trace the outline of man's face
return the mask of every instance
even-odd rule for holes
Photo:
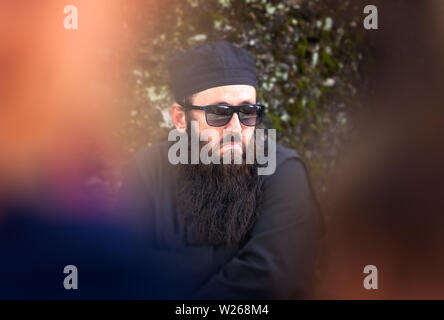
[[[204,130],[209,129],[214,130],[218,135],[220,143],[219,148],[212,149],[222,157],[225,152],[239,152],[242,154],[254,135],[254,126],[246,126],[241,123],[237,114],[234,113],[229,123],[221,127],[214,127],[207,124],[205,116],[205,111],[201,110],[190,110],[190,120],[198,121],[198,132],[199,136]],[[193,96],[193,105],[202,106],[212,105],[221,103],[235,106],[238,105],[248,103],[252,104],[256,103],[256,91],[254,87],[247,85],[229,85],[211,88],[200,92]],[[221,140],[228,134],[241,136],[242,144],[229,142],[224,145]],[[213,148],[217,142],[210,136],[208,144]]]

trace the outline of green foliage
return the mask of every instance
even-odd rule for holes
[[[225,39],[247,49],[255,56],[259,79],[258,100],[267,106],[267,126],[277,128],[279,142],[296,149],[305,157],[315,177],[320,177],[323,171],[330,166],[337,147],[349,133],[351,128],[349,118],[350,98],[357,92],[353,84],[359,77],[360,46],[362,41],[361,8],[354,7],[350,1],[305,0],[270,1],[260,0],[169,0],[155,6],[148,6],[135,23],[140,31],[137,52],[130,82],[134,96],[127,106],[131,116],[127,123],[125,135],[131,139],[131,149],[136,150],[165,136],[169,126],[167,112],[172,100],[168,90],[168,80],[165,64],[166,59],[172,52],[205,42]],[[318,190],[322,183],[317,182]]]

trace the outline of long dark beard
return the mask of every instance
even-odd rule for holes
[[[207,165],[199,164],[192,165],[180,165],[178,187],[178,206],[184,220],[186,238],[188,243],[195,244],[222,245],[231,245],[240,243],[254,224],[257,208],[260,202],[260,184],[256,165],[249,165],[245,164],[237,165],[211,164]]]
[[[184,223],[186,240],[190,244],[213,245],[224,245],[229,246],[241,243],[255,222],[257,210],[261,201],[261,180],[257,173],[257,164],[245,164],[245,151],[242,164],[179,164],[177,187],[177,200],[178,208]]]

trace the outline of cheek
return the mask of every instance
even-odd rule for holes
[[[223,128],[209,126],[206,122],[205,115],[204,113],[202,114],[194,114],[192,118],[190,118],[194,121],[198,122],[196,128],[197,132],[193,131],[198,134],[199,138],[199,139],[204,136],[207,138],[201,138],[207,141],[208,138],[208,142],[204,143],[210,143],[208,144],[215,145],[223,136]]]
[[[242,136],[243,142],[244,144],[248,144],[251,140],[254,134],[254,129],[253,127],[249,127],[242,130]]]
[[[206,122],[205,114],[204,112],[196,111],[193,114],[191,119],[198,122],[198,126],[199,132],[201,132],[206,129],[208,128],[208,126]]]
[[[199,111],[194,111],[194,110],[190,112],[189,117],[190,115],[190,120],[189,125],[190,123],[191,127],[195,129],[195,132],[201,132],[207,128],[209,126],[207,126],[204,113]]]
[[[223,139],[223,130],[219,128],[211,127],[207,128],[207,129],[211,134],[210,141],[209,143],[214,146],[216,144],[219,142],[219,144],[223,144],[222,143],[221,139]],[[219,146],[220,148],[220,145]]]

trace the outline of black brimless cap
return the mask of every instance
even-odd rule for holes
[[[187,97],[204,90],[215,87],[229,85],[248,85],[256,87],[256,74],[255,61],[253,57],[249,52],[230,43],[225,41],[219,41],[214,43],[210,43],[189,49],[185,53],[173,55],[168,62],[168,68],[172,90],[176,102],[182,102]]]

